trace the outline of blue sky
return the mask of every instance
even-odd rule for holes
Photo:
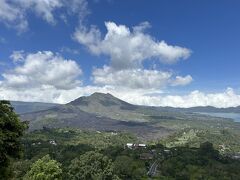
[[[223,0],[204,0],[200,1],[182,0],[161,0],[157,1],[135,0],[128,1],[112,0],[81,0],[77,1],[55,0],[40,1],[36,2],[32,0],[0,0],[0,98],[7,99],[29,101],[44,101],[64,103],[83,95],[88,95],[95,91],[108,92],[132,103],[139,104],[187,107],[201,105],[211,105],[219,107],[235,106],[240,105],[240,70],[240,53],[239,49],[240,35],[240,26],[239,22],[240,12],[240,2],[236,0],[231,1]],[[134,27],[140,28],[142,30],[134,30]]]

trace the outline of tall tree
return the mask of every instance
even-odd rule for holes
[[[18,158],[21,154],[22,150],[20,141],[20,137],[22,136],[24,132],[27,127],[26,123],[20,121],[18,117],[13,110],[13,108],[10,103],[9,101],[0,101],[0,179],[2,179],[6,178],[9,174],[7,170],[8,167],[10,163],[10,159],[13,158]]]
[[[52,160],[49,155],[47,155],[42,158],[36,161],[31,167],[30,171],[24,176],[24,180],[61,180],[62,178],[62,173],[61,164],[55,160]]]
[[[122,179],[140,179],[146,175],[147,174],[144,163],[138,160],[136,160],[130,157],[126,156],[118,156],[114,162],[114,172]]]
[[[80,179],[85,180],[106,180],[119,179],[113,172],[113,164],[111,160],[108,157],[101,154],[97,152],[91,151],[90,151],[79,157],[73,160],[69,168],[69,172],[68,173],[69,179],[76,180]]]

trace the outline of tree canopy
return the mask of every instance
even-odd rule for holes
[[[42,158],[36,161],[31,167],[30,171],[28,171],[24,178],[26,180],[61,180],[62,178],[62,173],[61,164],[55,160],[52,160],[49,155],[47,155]]]
[[[26,123],[21,122],[16,114],[14,113],[13,108],[10,103],[11,102],[5,101],[0,101],[0,178],[3,178],[8,175],[7,168],[8,167],[10,162],[10,158],[16,158],[20,156],[22,151],[20,139],[24,132],[27,127]]]
[[[73,160],[69,168],[69,173],[68,171],[69,179],[75,180],[79,179],[88,180],[105,180],[118,179],[118,177],[114,175],[113,168],[113,164],[111,160],[106,156],[105,156],[100,153],[94,151],[90,151]]]

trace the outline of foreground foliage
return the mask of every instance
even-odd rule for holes
[[[70,167],[69,165],[68,178],[71,179],[76,180],[81,179],[85,180],[92,179],[96,179],[96,180],[100,179],[104,180],[105,179],[109,179],[109,180],[113,179],[117,179],[117,175],[114,175],[113,168],[113,164],[111,160],[106,156],[97,152],[91,151],[90,151],[76,159],[72,160]]]
[[[161,163],[159,170],[159,177],[163,177],[169,179],[177,179],[181,180],[192,179],[223,179],[228,180],[235,179],[239,179],[240,172],[240,161],[234,160],[230,158],[226,157],[220,155],[219,152],[214,149],[211,143],[208,142],[201,144],[200,148],[188,148],[184,147],[176,148],[172,151],[172,155],[170,156]]]
[[[30,171],[25,175],[24,180],[61,180],[62,178],[62,173],[61,164],[56,161],[51,159],[49,155],[47,155],[42,158],[36,161],[31,167]]]
[[[0,179],[2,179],[6,178],[11,175],[11,170],[7,169],[10,164],[11,158],[16,158],[20,157],[22,150],[21,145],[20,138],[23,134],[25,129],[27,127],[25,123],[20,122],[17,115],[14,112],[12,107],[8,101],[0,101]]]

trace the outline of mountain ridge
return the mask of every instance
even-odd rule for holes
[[[12,105],[18,114],[29,113],[37,111],[47,110],[48,109],[56,106],[63,105],[86,106],[92,102],[96,102],[96,101],[100,102],[100,104],[107,107],[116,105],[120,105],[122,110],[123,109],[130,110],[140,108],[151,108],[169,111],[173,111],[192,112],[213,112],[240,113],[240,106],[223,108],[219,108],[212,106],[198,106],[185,108],[166,106],[156,106],[138,105],[132,104],[124,101],[116,97],[109,93],[104,93],[96,92],[88,96],[82,96],[76,99],[65,104],[50,103],[42,102],[36,102],[14,101],[10,101]]]
[[[178,129],[194,126],[207,127],[209,123],[216,124],[223,121],[231,123],[228,119],[207,116],[195,113],[195,109],[187,111],[182,108],[156,107],[134,105],[117,98],[110,94],[95,93],[90,96],[86,96],[80,97],[66,104],[60,105],[44,110],[22,114],[20,117],[22,121],[29,121],[29,130],[43,129],[43,127],[54,128],[58,128],[69,127],[92,130],[109,131],[125,131],[135,133],[139,137],[149,139],[166,136]]]

